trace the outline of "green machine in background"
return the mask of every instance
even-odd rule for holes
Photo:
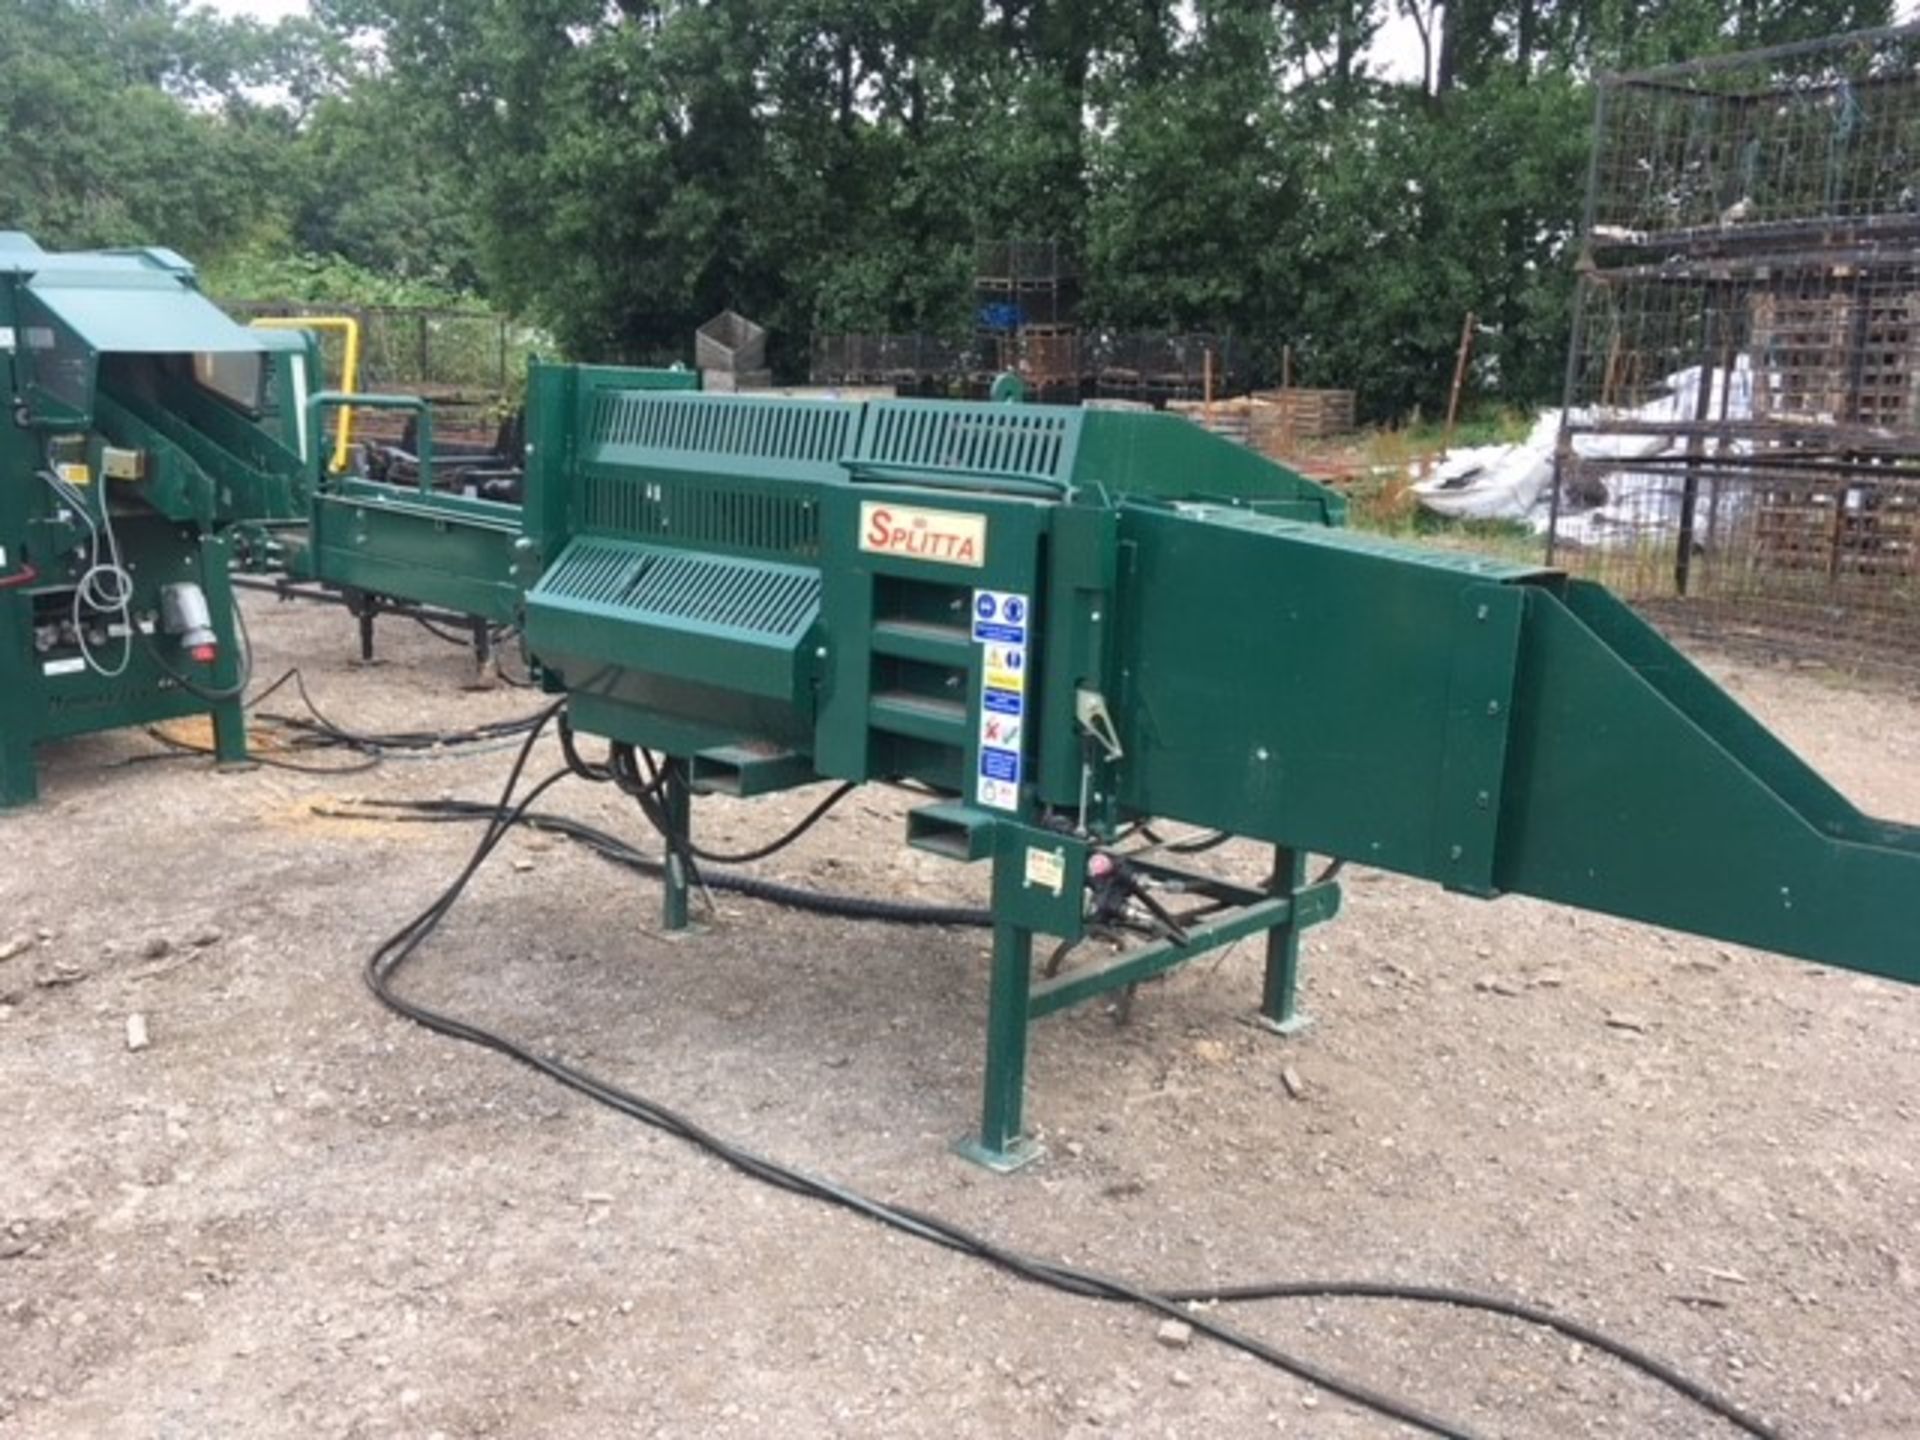
[[[0,378],[8,413],[0,425],[0,809],[36,796],[36,745],[55,738],[198,713],[211,713],[219,757],[236,762],[246,755],[239,700],[246,678],[246,649],[232,600],[228,570],[237,559],[261,560],[274,546],[269,527],[298,520],[307,503],[305,378],[316,366],[310,337],[252,331],[235,324],[198,292],[190,265],[164,250],[49,254],[18,233],[0,233]]]
[[[520,503],[472,496],[437,482],[430,411],[418,398],[324,391],[320,341],[309,329],[241,327],[198,291],[192,266],[165,249],[50,254],[20,233],[0,232],[0,372],[8,413],[0,428],[0,810],[36,797],[36,747],[62,737],[204,713],[212,717],[216,755],[230,763],[246,757],[240,704],[251,662],[233,585],[368,599],[383,606],[471,619],[478,634],[518,624],[522,594],[539,576],[536,554],[525,537]],[[344,407],[417,412],[420,441],[406,484],[334,467],[328,425]],[[687,371],[627,371],[626,386],[683,389],[698,383]]]
[[[683,924],[698,851],[690,798],[701,791],[751,795],[827,779],[907,782],[933,793],[908,816],[907,843],[991,867],[995,924],[982,1123],[967,1152],[996,1167],[1020,1162],[1027,1027],[1034,1019],[1159,974],[1238,938],[1265,943],[1264,1019],[1294,1027],[1300,932],[1338,908],[1334,875],[1306,873],[1310,852],[1422,877],[1471,895],[1525,894],[1920,982],[1920,831],[1864,817],[1645,624],[1600,589],[1551,570],[1423,549],[1345,532],[1341,497],[1175,417],[1019,405],[880,400],[863,404],[652,392],[617,371],[536,366],[530,389],[525,536],[540,576],[524,599],[525,640],[575,728],[612,742],[603,774],[622,776],[669,843],[668,924]],[[1270,874],[1256,886],[1206,873],[1202,844],[1156,843],[1159,822],[1180,821],[1271,845]],[[1077,965],[1072,950],[1092,937],[1124,943]],[[1035,936],[1061,942],[1036,968]]]
[[[361,621],[363,654],[371,659],[371,618],[384,609],[472,621],[484,647],[488,627],[516,627],[523,593],[539,576],[537,556],[525,538],[520,498],[494,498],[462,483],[462,455],[436,454],[432,410],[426,402],[409,396],[317,391],[308,397],[308,429],[322,435],[330,417],[347,408],[409,412],[415,417],[414,453],[403,455],[404,473],[377,475],[360,470],[336,471],[326,463],[324,449],[314,457],[305,532],[286,546],[282,594],[305,582],[351,597]],[[688,390],[698,387],[697,373],[675,369],[636,369],[622,372],[635,389]],[[517,473],[504,488],[511,497],[519,488]],[[508,459],[518,472],[522,457]]]

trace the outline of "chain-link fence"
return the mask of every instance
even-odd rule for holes
[[[529,358],[554,354],[554,344],[544,332],[492,312],[428,307],[374,307],[286,301],[224,301],[222,306],[237,319],[338,316],[356,320],[361,337],[359,387],[362,391],[417,394],[435,401],[436,421],[443,434],[487,431],[521,401]],[[329,383],[339,383],[344,364],[344,337],[335,330],[318,331]],[[355,424],[369,434],[396,427],[400,421],[363,410]]]

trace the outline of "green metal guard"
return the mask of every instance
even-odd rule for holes
[[[433,425],[432,406],[427,400],[414,396],[343,391],[320,391],[310,396],[307,405],[308,431],[315,439],[312,462],[312,471],[316,490],[324,489],[330,473],[327,448],[317,441],[325,432],[325,415],[330,410],[347,408],[409,413],[417,416],[418,478],[415,488],[423,495],[433,495]]]

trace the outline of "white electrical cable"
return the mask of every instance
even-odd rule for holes
[[[131,608],[135,582],[122,560],[105,495],[101,497],[101,519],[96,522],[83,495],[53,469],[45,469],[40,474],[61,501],[78,515],[89,531],[89,563],[74,589],[71,610],[72,624],[83,661],[94,674],[107,679],[118,678],[128,670],[133,652],[133,619]],[[89,608],[110,618],[118,612],[123,647],[117,663],[110,667],[97,657],[88,639],[84,611]],[[107,559],[102,560],[103,536]]]

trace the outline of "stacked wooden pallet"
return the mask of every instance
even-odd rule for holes
[[[1277,426],[1295,439],[1318,439],[1353,431],[1356,423],[1356,394],[1353,390],[1292,388],[1256,392],[1251,396],[1266,425]]]
[[[1355,393],[1351,391],[1295,389],[1258,391],[1248,395],[1212,401],[1170,401],[1167,408],[1274,459],[1294,456],[1302,442],[1347,433],[1355,428]]]
[[[1763,568],[1830,576],[1910,576],[1920,572],[1920,491],[1906,481],[1880,482],[1829,478],[1767,485],[1756,493],[1754,541],[1757,561]]]
[[[1854,423],[1907,431],[1920,424],[1920,293],[1908,284],[1889,290],[1801,295],[1764,292],[1749,297],[1752,351],[1768,382],[1754,387],[1754,418],[1804,424]]]

